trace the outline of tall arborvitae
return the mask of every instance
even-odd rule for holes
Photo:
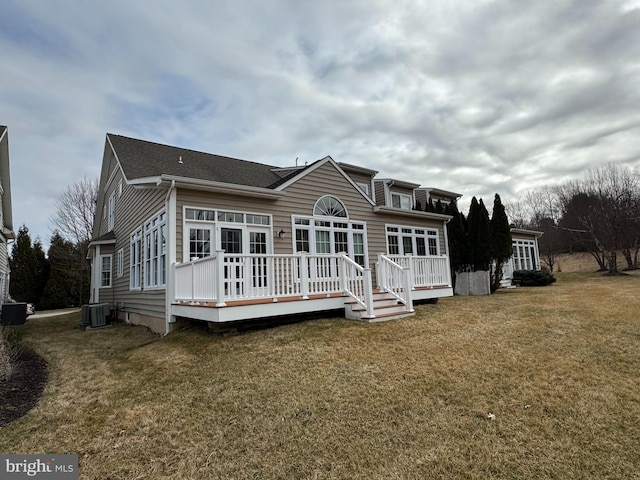
[[[49,262],[45,255],[42,244],[42,242],[37,238],[34,243],[33,249],[36,261],[36,265],[37,277],[35,285],[35,296],[32,302],[36,302],[39,304],[41,301],[49,275],[50,268],[49,267]]]
[[[462,215],[458,210],[456,204],[453,203],[447,207],[446,213],[453,217],[447,225],[447,233],[449,246],[450,260],[452,272],[460,272],[468,262],[467,257],[467,251],[466,234]]]
[[[42,300],[42,308],[51,309],[68,307],[81,304],[82,302],[80,289],[82,272],[77,249],[74,243],[64,240],[56,230],[51,238],[48,254],[50,266],[50,272]]]
[[[512,238],[508,218],[500,197],[496,192],[494,200],[492,215],[490,223],[491,233],[491,256],[493,260],[493,266],[491,276],[491,291],[494,292],[499,288],[503,273],[503,264],[513,255]]]
[[[482,201],[478,202],[475,196],[471,202],[468,219],[468,230],[467,241],[469,256],[469,262],[473,270],[489,270],[491,259],[490,249],[491,237],[488,212]]]
[[[14,300],[26,302],[38,302],[38,284],[41,280],[40,276],[41,272],[37,255],[32,243],[28,228],[24,224],[19,230],[9,259],[11,271],[10,286],[10,293]]]

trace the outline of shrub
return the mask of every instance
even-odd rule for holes
[[[556,279],[552,273],[547,270],[519,270],[513,272],[512,280],[514,284],[522,286],[546,286],[556,282]]]
[[[0,326],[0,381],[7,380],[11,375],[13,371],[13,367],[19,355],[19,345],[14,335],[11,335],[11,331],[5,327]]]

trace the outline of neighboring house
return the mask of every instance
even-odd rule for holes
[[[347,317],[373,321],[413,314],[413,302],[452,295],[446,228],[450,216],[413,210],[420,185],[391,179],[375,179],[376,171],[335,161],[328,156],[303,167],[278,167],[107,134],[98,193],[93,237],[89,254],[92,261],[91,302],[108,304],[127,322],[146,325],[158,332],[168,334],[180,319],[226,322],[310,312],[342,310]]]
[[[538,240],[543,234],[543,232],[516,228],[511,228],[513,251],[513,256],[503,265],[503,278],[501,282],[501,286],[510,286],[512,282],[513,271],[520,270],[540,270],[540,260],[538,244]]]
[[[8,241],[14,239],[11,197],[10,170],[8,139],[8,128],[5,126],[0,126],[0,298],[2,303],[5,303],[8,297],[10,273],[8,254]]]

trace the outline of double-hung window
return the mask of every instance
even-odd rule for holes
[[[109,231],[113,230],[115,222],[115,192],[113,192],[109,198],[108,205],[108,231]]]
[[[112,263],[112,255],[100,255],[100,264],[101,268],[100,273],[101,277],[100,278],[100,287],[102,288],[111,287]]]
[[[166,285],[166,251],[167,235],[166,216],[164,212],[151,219],[145,226],[144,258],[145,274],[145,287],[160,287]]]
[[[412,198],[410,195],[397,193],[391,193],[391,199],[392,207],[410,210],[412,209]]]
[[[386,228],[387,238],[387,251],[389,255],[435,256],[440,254],[438,233],[437,229],[433,229],[405,226],[388,225]]]
[[[130,290],[141,289],[142,281],[142,230],[139,229],[131,235],[130,248]]]
[[[116,267],[117,273],[117,277],[122,277],[124,273],[124,249],[120,248],[117,252],[117,263]]]

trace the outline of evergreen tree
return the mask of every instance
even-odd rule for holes
[[[499,195],[495,193],[492,215],[490,222],[491,238],[491,257],[493,261],[491,276],[491,293],[495,292],[499,287],[503,274],[503,265],[513,254],[512,239],[510,231],[509,221]]]
[[[414,208],[414,210],[420,211],[424,210],[422,208],[421,202],[418,200],[417,199]]]
[[[41,241],[37,239],[35,240],[33,249],[36,261],[37,280],[35,286],[36,291],[34,299],[34,302],[40,302],[42,298],[49,275],[49,263],[45,255]]]
[[[80,295],[81,278],[82,274],[81,265],[78,254],[78,248],[72,243],[62,238],[58,231],[55,231],[51,237],[50,246],[48,253],[50,271],[42,300],[42,308],[49,309],[63,308],[80,304],[81,300]]]
[[[449,247],[451,268],[454,273],[462,270],[464,265],[467,263],[467,253],[466,234],[462,215],[458,210],[456,205],[453,203],[447,207],[447,214],[453,217],[451,221],[447,225],[447,232]]]
[[[435,212],[438,213],[444,213],[444,208],[443,204],[440,199],[436,201],[435,208]]]
[[[32,245],[32,243],[28,228],[24,224],[19,230],[9,259],[11,272],[10,287],[11,296],[17,301],[32,302],[38,302],[38,283],[43,280],[39,277],[44,273],[40,271],[38,259],[36,251]]]
[[[489,266],[491,262],[491,255],[490,251],[491,245],[491,237],[489,219],[488,213],[481,198],[479,203],[474,195],[471,202],[468,219],[468,226],[467,243],[469,258],[469,263],[474,271],[481,270],[489,270]]]
[[[432,197],[431,199],[430,197],[429,200],[426,206],[425,211],[433,213],[434,211],[435,213],[435,208]]]

